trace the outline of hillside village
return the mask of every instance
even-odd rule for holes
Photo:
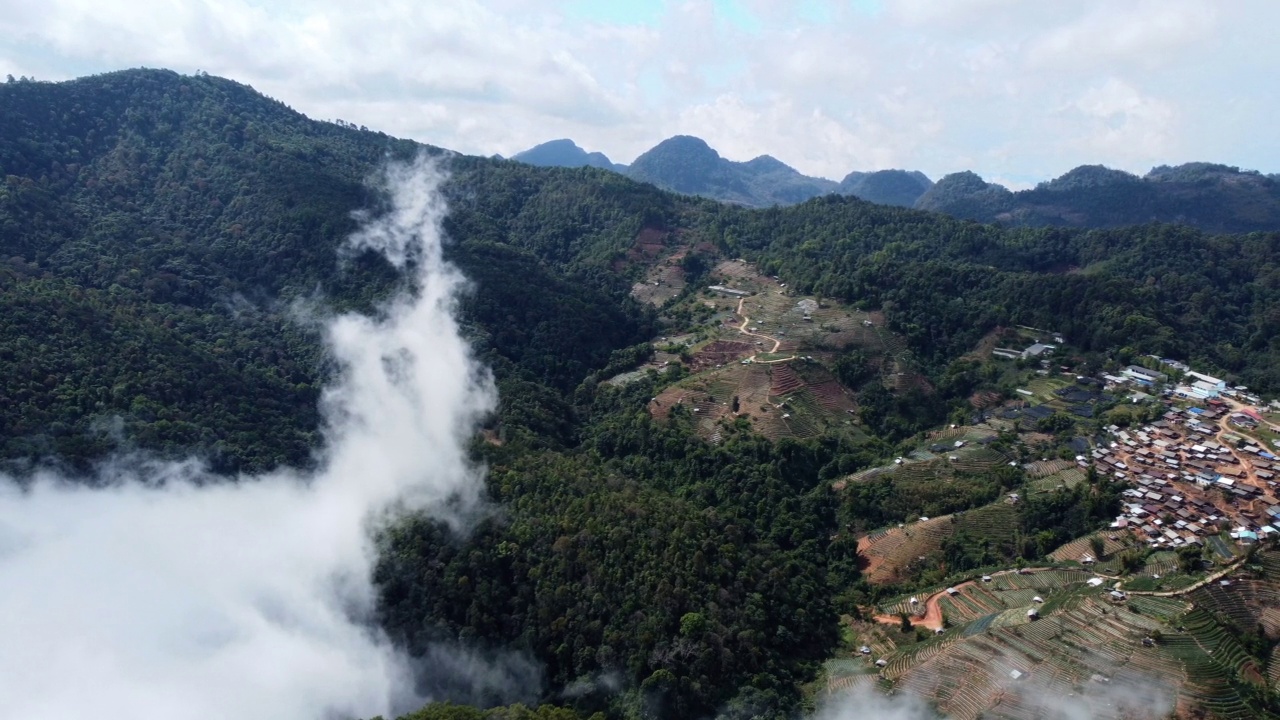
[[[1135,429],[1123,429],[1114,425],[1106,427],[1112,442],[1091,451],[1090,458],[1079,457],[1080,464],[1091,463],[1098,471],[1134,486],[1124,491],[1126,497],[1125,512],[1112,524],[1112,528],[1138,534],[1152,547],[1216,544],[1219,532],[1226,531],[1241,544],[1280,534],[1272,523],[1280,514],[1276,475],[1280,458],[1253,438],[1243,434],[1264,424],[1262,413],[1226,395],[1221,380],[1200,373],[1188,372],[1195,380],[1193,386],[1179,386],[1166,392],[1165,403],[1169,409],[1156,421]],[[1131,382],[1156,381],[1152,373],[1130,368]],[[1203,404],[1185,404],[1187,399],[1204,400]]]

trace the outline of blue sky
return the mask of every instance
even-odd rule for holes
[[[807,173],[838,179],[850,171],[897,167],[922,170],[933,177],[966,169],[1015,187],[1029,186],[1081,164],[1099,163],[1141,173],[1155,165],[1207,160],[1280,173],[1280,143],[1275,143],[1270,120],[1280,114],[1280,94],[1269,91],[1280,68],[1280,50],[1271,35],[1280,24],[1280,4],[1269,0],[1080,0],[1055,4],[1017,0],[449,0],[370,0],[357,4],[333,0],[9,0],[0,16],[0,72],[55,80],[140,65],[215,73],[245,82],[316,118],[347,120],[464,152],[509,155],[546,140],[567,136],[622,163],[673,134],[697,134],[731,160],[770,154]]]

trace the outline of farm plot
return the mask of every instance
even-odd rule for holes
[[[767,366],[743,365],[734,363],[680,382],[665,389],[649,403],[649,411],[655,419],[666,420],[675,407],[683,406],[700,418],[699,428],[706,437],[713,433],[718,421],[731,415],[733,398],[738,397],[740,414],[749,418],[761,433],[768,436],[771,431],[778,437],[785,436],[788,431],[775,417],[781,414],[768,400],[770,379]]]
[[[1056,473],[1033,480],[1029,485],[1030,489],[1034,492],[1049,492],[1059,488],[1072,488],[1086,479],[1085,471],[1073,466]]]
[[[1269,633],[1276,634],[1280,629],[1276,624],[1278,616],[1276,610],[1280,608],[1280,590],[1273,582],[1251,579],[1237,579],[1227,586],[1211,582],[1192,592],[1188,597],[1200,607],[1225,615],[1242,628],[1255,628],[1261,625]]]
[[[1073,383],[1065,378],[1051,377],[1040,377],[1030,381],[1026,388],[1043,402],[1055,401],[1059,398],[1055,393],[1056,390],[1072,385]]]
[[[1076,468],[1075,461],[1060,459],[1053,460],[1044,460],[1028,463],[1023,466],[1024,471],[1032,478],[1041,478],[1048,477],[1069,469]]]
[[[962,594],[942,597],[941,607],[960,626],[937,639],[891,652],[883,676],[903,689],[914,691],[951,717],[1054,717],[1054,703],[1067,696],[1089,705],[1089,715],[1100,718],[1149,717],[1150,708],[1177,703],[1180,717],[1207,715],[1222,718],[1254,718],[1259,712],[1246,704],[1245,686],[1274,687],[1280,683],[1280,649],[1273,651],[1265,664],[1254,659],[1217,618],[1225,616],[1242,626],[1257,617],[1255,607],[1273,603],[1277,594],[1264,579],[1237,580],[1238,598],[1229,596],[1230,586],[1209,585],[1184,598],[1132,596],[1122,604],[1109,603],[1104,590],[1082,586],[1089,573],[1066,570],[997,575],[991,583],[963,587]],[[1054,585],[1036,592],[1052,594],[1038,620],[1028,621],[1022,606],[1028,592],[1005,588],[1029,583]],[[1021,676],[1015,683],[1008,680],[1015,669]]]
[[[967,447],[953,453],[958,459],[951,462],[951,466],[958,472],[973,473],[981,473],[1006,464],[1010,462],[1010,458],[997,450],[979,446],[977,447]]]
[[[1111,539],[1113,533],[1105,532],[1098,532],[1067,543],[1050,553],[1049,558],[1059,562],[1078,562],[1087,555],[1092,557],[1093,553],[1091,545],[1093,538],[1100,538],[1104,544],[1103,558],[1093,558],[1098,561],[1102,561],[1128,547],[1128,543],[1122,542],[1120,538],[1127,538],[1128,535],[1115,535],[1116,539]]]
[[[690,364],[691,372],[696,373],[736,362],[751,354],[754,349],[749,343],[738,341],[716,340],[704,346],[695,353]]]
[[[644,281],[634,285],[631,292],[632,297],[643,303],[660,306],[682,293],[687,285],[685,273],[679,262],[686,253],[681,251],[664,262],[654,267],[648,272]]]
[[[925,556],[940,548],[942,539],[955,532],[951,516],[943,516],[889,530],[867,545],[864,552],[860,544],[860,552],[870,562],[867,578],[870,583],[889,583],[896,578],[900,570],[921,556]]]
[[[784,396],[804,387],[804,382],[789,365],[784,363],[768,366],[771,380],[770,395],[777,397]]]

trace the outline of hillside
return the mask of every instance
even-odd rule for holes
[[[988,184],[972,173],[948,174],[918,200],[915,207],[969,219],[1018,226],[1056,226],[1102,228],[1157,222],[1189,224],[1211,232],[1241,232],[1268,231],[1280,228],[1280,185],[1273,176],[1207,163],[1190,163],[1176,167],[1160,166],[1141,177],[1099,166],[1082,166],[1030,190],[1011,192],[1001,186]]]
[[[694,138],[640,162],[674,175],[686,187],[682,196],[598,167],[564,168],[462,156],[345,125],[313,121],[233,80],[140,69],[59,83],[0,84],[0,468],[23,477],[50,465],[89,474],[98,462],[126,453],[205,458],[222,475],[312,463],[322,430],[315,402],[331,371],[312,317],[350,308],[371,313],[405,280],[376,255],[340,256],[357,212],[386,202],[366,181],[387,160],[435,154],[449,171],[446,255],[471,282],[458,310],[465,334],[497,381],[501,404],[470,451],[489,470],[485,496],[493,508],[466,537],[423,516],[406,519],[379,534],[378,622],[391,640],[422,658],[442,639],[524,654],[542,675],[539,698],[611,718],[794,717],[860,607],[890,611],[897,596],[992,562],[1039,562],[1114,517],[1117,483],[1073,476],[1046,488],[1026,465],[1070,450],[1063,440],[1100,432],[1100,421],[1056,417],[1044,427],[982,416],[987,409],[1016,410],[1023,394],[1073,383],[1056,375],[1117,367],[1151,351],[1186,360],[1262,391],[1280,390],[1280,235],[1217,236],[1183,226],[1155,225],[1106,231],[991,226],[829,194],[785,207],[754,209],[688,196],[698,187],[754,192],[751,179],[801,176],[770,157],[730,164]],[[990,361],[990,348],[1020,325],[1054,328],[1069,344],[1046,365]],[[921,516],[965,517],[904,543]],[[1008,492],[1038,492],[1017,510],[1000,505]],[[884,530],[883,540],[859,558],[859,539]],[[878,188],[914,178],[894,172]]]

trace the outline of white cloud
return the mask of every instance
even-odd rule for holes
[[[1093,156],[1111,158],[1114,164],[1127,168],[1134,168],[1136,163],[1152,162],[1171,155],[1176,117],[1173,107],[1157,98],[1144,95],[1127,83],[1116,78],[1108,78],[1104,83],[1086,90],[1073,104],[1074,109],[1085,116],[1084,134],[1077,139],[1079,147]]]
[[[1033,65],[1063,65],[1074,68],[1083,65],[1112,65],[1119,62],[1151,67],[1167,62],[1170,54],[1186,52],[1189,46],[1200,43],[1213,36],[1217,17],[1215,3],[1205,0],[1145,0],[1135,3],[1102,5],[1074,21],[1052,29],[1036,41],[1028,52]]]
[[[0,480],[0,692],[0,717],[52,719],[94,717],[297,720],[383,714],[415,698],[408,663],[373,626],[370,529],[398,510],[419,509],[442,515],[453,497],[465,506],[476,500],[480,475],[465,459],[464,444],[479,417],[493,407],[493,385],[473,360],[451,314],[459,275],[440,260],[439,222],[443,210],[429,169],[421,166],[390,173],[395,209],[388,217],[369,219],[352,244],[379,250],[403,268],[406,257],[419,258],[418,298],[399,298],[380,321],[352,314],[332,319],[327,328],[328,348],[341,369],[339,380],[324,393],[327,444],[320,471],[307,476],[289,470],[232,482],[206,477],[196,464],[118,465],[103,472],[96,489],[43,474],[25,492],[9,479]],[[482,674],[474,658],[460,657],[452,662],[453,671]]]

